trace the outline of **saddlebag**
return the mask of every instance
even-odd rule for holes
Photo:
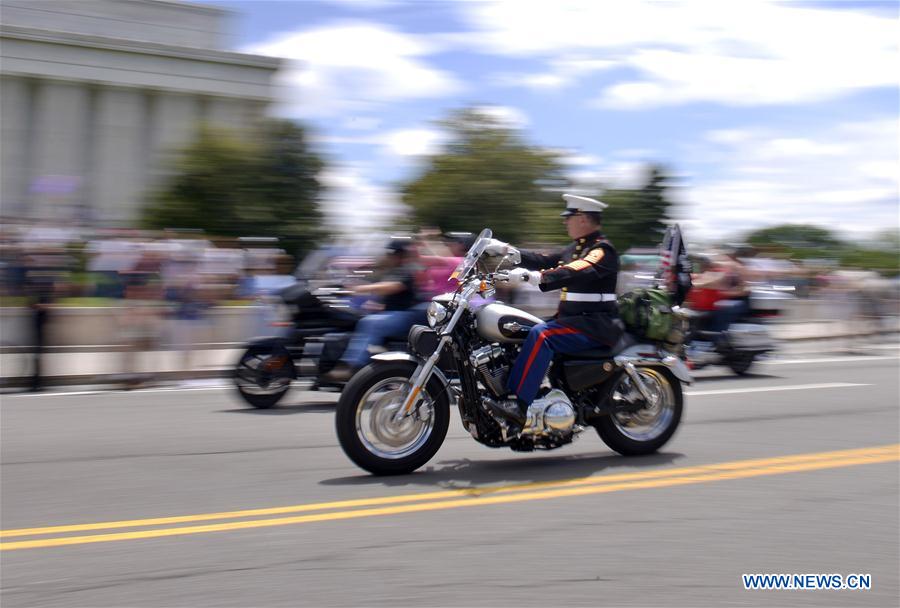
[[[646,339],[656,342],[666,341],[673,326],[673,312],[671,306],[671,299],[668,293],[662,289],[638,288],[621,295],[618,299],[619,314],[629,332]]]
[[[602,383],[611,377],[616,371],[616,367],[611,358],[607,360],[568,360],[564,361],[563,366],[564,374],[566,383],[571,390],[579,391]]]
[[[727,338],[731,346],[736,350],[751,351],[766,351],[774,349],[774,344],[770,335],[766,327],[762,325],[751,323],[732,323],[727,330]]]

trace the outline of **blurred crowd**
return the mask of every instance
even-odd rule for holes
[[[299,264],[272,239],[258,238],[210,240],[202,234],[183,231],[94,230],[88,233],[62,227],[40,226],[6,226],[0,236],[0,301],[3,307],[28,307],[36,356],[34,387],[40,387],[40,353],[47,343],[46,326],[55,306],[109,306],[116,309],[109,322],[117,324],[125,367],[138,370],[141,353],[169,346],[183,352],[183,369],[193,369],[192,352],[197,343],[216,342],[206,318],[211,308],[226,304],[257,304],[297,280],[349,289],[380,280],[388,269],[383,264],[391,234],[366,234],[348,241],[333,241],[308,254]],[[818,299],[829,317],[880,317],[897,313],[898,282],[873,273],[838,269],[828,262],[805,263],[763,258],[746,249],[693,254],[695,288],[688,303],[701,309],[717,298],[747,295],[737,293],[760,285],[780,290],[788,297]],[[407,263],[414,271],[416,304],[453,288],[449,276],[476,237],[468,233],[443,233],[432,228],[411,236]],[[660,257],[650,250],[623,254],[619,292],[652,283]],[[513,292],[497,294],[502,299],[539,315],[552,315],[558,299],[526,285]],[[254,334],[269,331],[272,311],[261,313]],[[377,312],[379,303],[369,300],[366,312]]]
[[[182,351],[182,369],[193,370],[196,345],[218,341],[208,320],[212,307],[228,305],[256,305],[260,311],[252,333],[259,336],[272,331],[273,311],[267,304],[275,293],[300,279],[314,285],[350,288],[378,280],[388,269],[385,263],[390,235],[369,234],[349,241],[335,241],[307,254],[300,264],[271,238],[207,239],[203,234],[180,231],[99,230],[88,232],[52,226],[5,227],[0,237],[0,304],[4,309],[23,308],[30,310],[30,344],[34,349],[32,389],[41,389],[41,356],[48,345],[47,328],[55,309],[62,306],[110,307],[109,322],[117,326],[117,346],[123,349],[123,368],[135,370],[147,367],[138,359],[148,352],[166,348]],[[467,233],[443,235],[436,231],[427,231],[411,236],[407,262],[415,274],[415,304],[453,287],[447,279],[475,237]],[[378,312],[379,303],[369,298],[365,312]],[[128,383],[137,386],[148,379],[136,373]]]

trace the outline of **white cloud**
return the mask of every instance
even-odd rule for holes
[[[530,124],[530,120],[526,114],[521,110],[510,106],[500,105],[483,105],[475,106],[473,109],[482,114],[491,117],[504,126],[516,129],[520,129],[526,127]]]
[[[404,129],[388,132],[379,138],[388,153],[400,157],[417,157],[433,155],[437,153],[446,139],[446,134],[441,130],[422,128],[416,129]]]
[[[550,152],[558,155],[560,163],[567,166],[581,167],[584,166],[598,166],[604,161],[599,157],[588,154],[584,154],[570,153],[564,150],[555,150],[551,149]]]
[[[241,51],[285,58],[289,61],[278,74],[279,111],[288,116],[305,118],[352,114],[364,115],[381,103],[413,99],[442,97],[461,91],[464,87],[452,74],[428,65],[422,58],[439,50],[438,46],[424,37],[402,33],[380,24],[363,22],[352,22],[278,35],[267,41],[246,47]]]
[[[399,200],[399,195],[388,188],[377,184],[366,175],[369,168],[366,164],[346,164],[331,166],[318,176],[325,188],[325,192],[322,198],[322,207],[328,222],[336,232],[350,234],[370,231],[374,229],[390,227],[393,219],[403,213],[403,207]]]
[[[576,83],[579,62],[587,72],[614,67],[628,68],[627,80],[614,82],[597,96],[598,105],[620,108],[642,108],[705,100],[735,106],[783,103],[801,103],[828,99],[864,88],[897,86],[898,53],[895,17],[769,1],[741,2],[696,1],[663,3],[637,0],[612,4],[590,0],[562,0],[553,2],[499,1],[462,4],[464,14],[475,29],[466,39],[484,51],[518,57],[547,58],[551,71],[517,77],[528,86],[551,88]]]
[[[394,157],[398,160],[403,160],[409,157],[419,157],[437,154],[448,137],[444,130],[428,128],[405,128],[370,134],[344,136],[336,135],[321,135],[314,138],[315,143],[329,145],[352,145],[371,146],[377,149],[383,154]]]
[[[593,186],[599,186],[605,189],[634,189],[639,188],[645,184],[647,172],[647,165],[642,162],[621,161],[601,165],[590,169],[576,169],[568,171],[567,175],[577,189]]]
[[[695,149],[693,154],[718,177],[706,179],[701,170],[695,174],[682,194],[690,205],[687,219],[691,220],[697,238],[715,239],[766,226],[788,223],[816,224],[841,232],[864,234],[898,226],[898,212],[900,208],[900,165],[898,161],[898,124],[895,117],[837,125],[812,132],[794,133],[776,133],[771,130],[738,130],[726,133],[714,132],[707,134],[708,147]]]
[[[591,73],[612,68],[618,65],[615,61],[578,56],[566,56],[552,59],[548,63],[548,71],[539,73],[509,73],[497,75],[493,78],[498,84],[506,86],[522,86],[535,90],[558,90],[576,83],[582,78]]]
[[[489,77],[490,81],[499,86],[516,87],[523,87],[535,90],[554,90],[559,89],[566,85],[567,81],[561,75],[549,73],[523,74],[522,73],[499,73]]]

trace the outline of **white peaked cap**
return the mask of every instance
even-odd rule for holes
[[[566,210],[560,215],[567,216],[579,212],[593,212],[598,213],[603,211],[609,205],[600,201],[591,198],[569,194],[563,194],[563,198],[566,202]]]

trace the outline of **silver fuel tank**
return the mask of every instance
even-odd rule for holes
[[[540,318],[518,309],[498,303],[492,303],[484,306],[475,312],[478,333],[487,340],[504,343],[519,343],[524,342],[531,327],[542,322]]]

